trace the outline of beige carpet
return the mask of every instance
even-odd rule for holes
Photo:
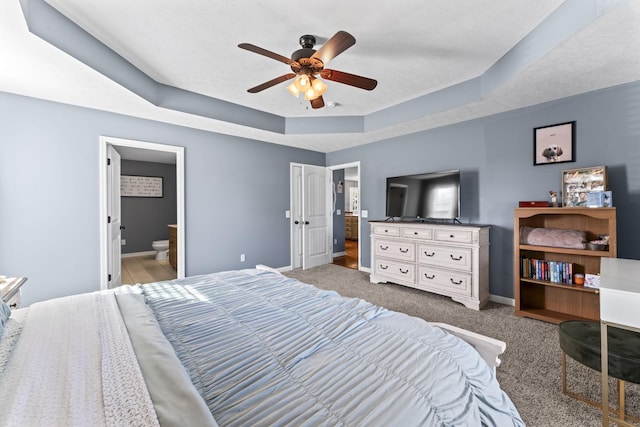
[[[443,322],[502,340],[507,343],[507,348],[502,357],[502,364],[497,371],[498,380],[516,406],[527,425],[545,427],[553,426],[572,427],[601,426],[600,411],[563,394],[561,378],[561,353],[559,345],[557,325],[535,320],[516,317],[513,313],[513,307],[495,303],[491,303],[480,312],[468,309],[446,297],[393,284],[371,284],[367,273],[333,265],[325,265],[307,270],[297,269],[284,274],[323,289],[334,290],[346,297],[356,297],[391,310],[402,312],[434,322]],[[569,388],[599,401],[600,391],[600,373],[567,358],[568,380]],[[640,385],[627,384],[626,404],[628,413],[640,418]],[[610,380],[610,389],[615,391],[615,383]],[[609,402],[616,402],[613,393]]]

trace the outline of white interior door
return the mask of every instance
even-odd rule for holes
[[[120,168],[121,160],[120,155],[111,145],[107,145],[107,242],[108,240],[107,262],[108,287],[113,288],[121,285],[121,211],[120,188]]]
[[[309,165],[302,165],[302,184],[303,228],[303,270],[331,262],[332,252],[331,240],[332,236],[331,223],[331,203],[329,195],[330,186],[328,169],[324,167]]]
[[[291,238],[292,268],[299,268],[303,266],[303,225],[304,221],[303,217],[302,174],[302,165],[292,165],[291,170]]]

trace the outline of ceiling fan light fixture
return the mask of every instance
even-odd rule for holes
[[[310,85],[309,77],[305,75],[300,75],[302,76],[298,76],[294,82],[297,88],[300,92],[303,92],[309,89]]]
[[[322,80],[315,78],[312,82],[312,86],[316,92],[319,92],[321,96],[325,93],[328,87]]]
[[[310,86],[305,92],[304,99],[309,101],[314,100],[318,98],[324,94],[328,88],[328,87],[324,82],[319,79],[312,77],[312,81]]]
[[[315,99],[319,97],[320,95],[311,87],[306,91],[305,92],[304,99],[310,101]]]
[[[287,89],[293,96],[298,97],[300,94],[300,92],[297,87],[295,83],[295,82],[287,86]]]

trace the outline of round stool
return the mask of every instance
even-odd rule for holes
[[[559,324],[560,348],[573,359],[595,370],[600,371],[601,365],[600,323],[593,321],[566,321]],[[608,327],[608,366],[610,376],[626,381],[640,384],[640,334],[629,330]]]
[[[599,403],[591,401],[568,390],[566,383],[566,355],[578,362],[587,366],[597,371],[601,371],[601,336],[600,323],[595,321],[566,321],[559,324],[559,336],[562,355],[563,393],[596,407],[600,407]],[[613,327],[607,327],[608,359],[608,374],[617,379],[618,386],[619,416],[624,416],[624,381],[640,384],[640,333]]]

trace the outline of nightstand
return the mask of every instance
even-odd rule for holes
[[[20,308],[20,298],[21,288],[23,284],[27,281],[27,277],[12,277],[10,278],[6,278],[0,279],[0,291],[3,302],[4,301],[8,304],[11,309],[15,309]]]

